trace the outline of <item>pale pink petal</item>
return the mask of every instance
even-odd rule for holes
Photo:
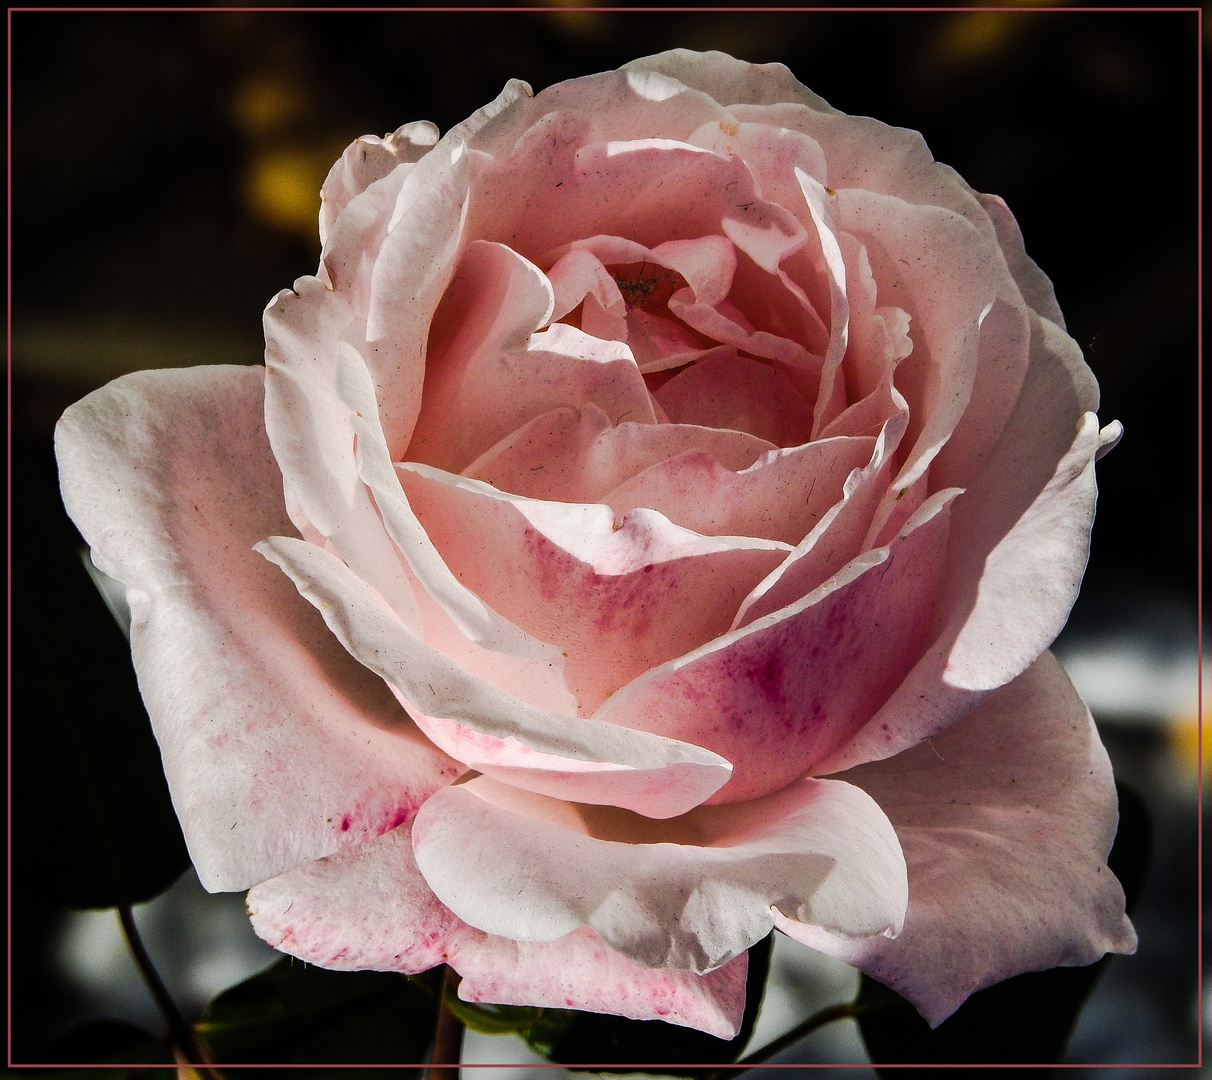
[[[576,246],[559,258],[547,273],[554,295],[554,305],[551,317],[553,321],[561,320],[581,303],[588,294],[592,294],[603,311],[610,311],[623,304],[623,298],[616,283],[598,257],[588,250]]]
[[[974,708],[982,694],[1016,677],[1052,641],[1068,617],[1084,569],[1095,502],[1094,461],[1102,442],[1092,410],[1097,407],[1097,388],[1075,342],[1054,325],[1033,315],[1031,362],[1018,403],[985,468],[955,506],[948,563],[939,597],[940,629],[928,651],[868,726],[822,766],[830,771],[895,754],[942,729]]]
[[[892,127],[874,119],[840,113],[816,98],[816,105],[798,103],[791,95],[761,108],[747,103],[730,106],[728,111],[735,119],[796,130],[816,140],[828,165],[828,175],[815,178],[837,190],[855,189],[893,196],[911,203],[947,209],[966,218],[992,245],[998,241],[992,222],[967,183],[950,167],[935,161],[919,132]],[[879,146],[879,153],[872,153],[872,146]]]
[[[463,471],[463,475],[489,483],[503,491],[532,498],[563,502],[601,502],[604,495],[640,472],[667,459],[692,451],[703,451],[734,472],[746,469],[774,447],[770,442],[736,431],[687,425],[623,423],[614,428],[602,410],[591,403],[581,407],[553,410],[512,433]]]
[[[893,302],[907,310],[912,321],[914,350],[897,368],[896,386],[910,403],[910,426],[905,441],[910,450],[894,488],[907,487],[927,468],[956,429],[970,403],[980,361],[980,326],[1000,296],[1018,298],[1018,292],[996,247],[959,214],[929,206],[913,206],[897,198],[867,191],[839,190],[834,209],[838,226],[864,243],[884,303]],[[982,414],[980,422],[1000,424],[1008,413],[1011,401],[1004,401],[1002,415]]]
[[[945,1019],[970,993],[1020,972],[1089,964],[1106,952],[1134,952],[1137,939],[1124,913],[1124,892],[1104,862],[1116,831],[1116,801],[1109,761],[1088,713],[1058,662],[1046,653],[1014,681],[992,694],[974,713],[928,741],[889,760],[852,769],[841,776],[873,795],[894,824],[908,861],[909,905],[904,930],[898,938],[843,942],[781,919],[779,928],[810,945],[852,963],[912,1001],[933,1026]]]
[[[660,801],[657,812],[678,814],[698,804],[725,783],[731,767],[715,754],[692,745],[532,706],[461,667],[435,648],[413,635],[385,604],[337,558],[306,542],[278,536],[258,544],[256,549],[287,573],[305,599],[321,611],[330,630],[356,659],[389,683],[419,716],[456,722],[471,730],[499,740],[514,740],[537,752],[534,782],[545,784],[544,773],[553,771],[553,759],[573,759],[567,768],[576,769],[575,762],[600,762],[621,767],[599,773],[599,789],[614,776],[619,779],[618,799],[642,814],[650,808],[642,801],[652,790]],[[666,785],[637,785],[630,771],[668,771]],[[513,783],[526,784],[525,769],[512,773]]]
[[[208,890],[236,890],[392,828],[461,769],[420,734],[377,677],[349,657],[283,575],[251,549],[265,534],[290,528],[282,503],[281,478],[264,434],[263,368],[195,368],[135,373],[111,384],[69,409],[58,426],[57,441],[65,503],[90,544],[96,566],[125,585],[133,616],[131,639],[142,691],[164,759],[169,785],[198,874]]]
[[[719,1038],[730,1039],[736,1036],[744,1013],[748,954],[743,954],[707,974],[664,968],[643,967],[610,948],[587,926],[549,943],[518,942],[466,929],[452,949],[452,962],[463,977],[458,993],[463,1000],[603,1012],[642,1020],[657,1019],[673,1024],[702,1030]]]
[[[700,808],[677,820],[659,823],[610,807],[585,807],[535,795],[480,777],[435,793],[415,820],[412,837],[418,866],[439,899],[467,923],[495,935],[521,941],[549,942],[588,925],[610,946],[643,966],[680,968],[701,973],[716,969],[764,937],[773,925],[775,909],[849,937],[899,932],[907,899],[904,861],[894,831],[878,805],[854,786],[834,781],[802,780],[755,803]]]
[[[596,404],[616,423],[624,419],[644,423],[656,422],[645,383],[628,347],[623,343],[598,339],[559,322],[538,333],[526,333],[521,340],[477,337],[453,324],[451,332],[458,335],[444,355],[439,354],[426,387],[424,411],[407,459],[454,471],[461,470],[515,429],[556,407]],[[504,305],[504,297],[492,295],[488,280],[500,280],[495,276],[474,287],[487,317],[507,317],[515,305]],[[506,252],[505,247],[484,245],[489,252]],[[452,317],[462,305],[452,299]]]
[[[314,541],[327,542],[408,621],[416,626],[416,601],[393,546],[380,525],[375,508],[358,475],[350,410],[339,394],[337,384],[339,346],[352,335],[352,348],[365,347],[364,334],[359,328],[357,303],[368,295],[367,269],[363,262],[372,258],[383,236],[382,222],[374,219],[398,189],[395,172],[355,198],[338,221],[329,252],[339,286],[331,289],[314,277],[299,278],[292,289],[281,292],[265,310],[266,363],[264,424],[279,468],[291,519],[300,531]]]
[[[365,343],[358,346],[372,373],[383,427],[393,459],[402,456],[411,439],[421,405],[421,392],[427,373],[427,340],[432,321],[454,275],[463,238],[462,226],[469,194],[470,170],[463,144],[449,135],[415,165],[404,178],[385,237],[374,260],[369,304],[358,312],[365,317]]]
[[[409,505],[388,452],[369,371],[356,351],[342,343],[338,347],[337,383],[341,397],[352,412],[350,426],[357,439],[356,462],[359,476],[373,495],[384,528],[422,589],[437,605],[471,643],[518,658],[541,661],[559,667],[555,650],[536,640],[499,614],[452,574]]]
[[[416,973],[447,961],[464,977],[459,992],[463,1000],[604,1012],[640,1019],[661,1019],[730,1039],[738,1030],[745,1003],[747,958],[744,954],[708,974],[642,967],[607,946],[587,927],[550,943],[517,942],[492,936],[466,925],[435,898],[416,866],[409,825],[348,851],[298,868],[254,887],[246,900],[255,931],[273,947],[316,965],[337,970],[380,970]]]
[[[468,931],[462,922],[438,901],[415,866],[409,823],[347,851],[304,865],[256,885],[248,892],[247,907],[254,931],[272,947],[321,967],[336,970],[380,970],[419,973],[445,961],[455,940]]]
[[[810,404],[802,398],[785,372],[781,368],[736,355],[735,351],[722,347],[677,375],[653,394],[674,423],[739,430],[781,446],[798,446],[807,441],[811,430],[812,412]]]
[[[1027,303],[1035,312],[1065,330],[1065,321],[1056,300],[1052,283],[1026,253],[1022,236],[1016,221],[1005,202],[999,196],[976,193],[976,197],[991,219],[1008,266]]]
[[[331,168],[320,190],[321,204],[319,219],[320,243],[325,244],[335,221],[354,197],[401,165],[415,162],[437,143],[439,135],[437,128],[429,122],[421,121],[404,125],[383,138],[367,135],[355,140]]]
[[[727,469],[706,450],[692,449],[648,468],[601,498],[620,518],[636,506],[654,508],[679,525],[702,534],[756,536],[796,545],[843,494],[843,484],[850,472],[865,465],[871,457],[875,438],[823,440],[769,454],[742,471]]]
[[[748,595],[738,609],[733,628],[742,627],[804,597],[820,586],[871,545],[863,542],[869,533],[873,515],[885,491],[896,464],[894,453],[904,427],[903,410],[880,430],[867,465],[855,469],[845,478],[839,500],[825,510],[788,558]]]
[[[698,302],[714,306],[728,297],[736,267],[736,254],[734,246],[725,236],[709,235],[699,238],[669,241],[654,248],[651,253],[659,263],[680,273]]]
[[[680,738],[692,737],[734,764],[733,778],[711,801],[738,801],[763,795],[812,770],[823,756],[849,741],[895,689],[927,645],[947,542],[951,491],[930,501],[891,547],[865,553],[803,599],[640,676],[609,699],[595,715],[600,720]]]
[[[738,104],[764,106],[782,102],[794,102],[830,113],[834,110],[800,83],[785,65],[776,63],[750,64],[718,51],[697,51],[674,49],[632,61],[623,67],[625,71],[657,72],[677,80],[688,87],[700,90],[724,105]]]
[[[787,555],[788,544],[743,537],[705,537],[676,526],[654,511],[637,508],[618,521],[608,506],[530,500],[500,492],[487,485],[409,463],[399,469],[409,501],[433,543],[456,577],[492,608],[536,638],[559,645],[565,654],[565,679],[585,711],[592,711],[607,695],[648,669],[698,646],[728,629],[740,599]]]

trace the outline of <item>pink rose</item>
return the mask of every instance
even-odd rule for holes
[[[328,968],[421,971],[446,960],[461,973],[463,998],[657,1017],[730,1038],[742,1016],[747,949],[774,928],[871,973],[939,1023],[972,991],[1022,971],[1081,964],[1135,947],[1121,889],[1104,864],[1117,822],[1110,768],[1087,711],[1048,649],[1077,595],[1095,502],[1094,458],[1120,431],[1097,426],[1097,386],[1006,206],[933,161],[919,135],[834,111],[778,66],[678,50],[533,94],[520,82],[443,137],[423,122],[355,142],[330,172],[321,196],[322,265],[266,308],[266,367],[143,372],[118,380],[67,411],[57,431],[64,497],[100,568],[127,585],[136,665],[194,864],[209,890],[245,890],[256,931],[277,948]]]

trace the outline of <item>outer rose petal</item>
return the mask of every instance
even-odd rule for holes
[[[1025,971],[1090,964],[1106,952],[1134,952],[1137,938],[1125,914],[1122,888],[1104,863],[1116,830],[1117,812],[1110,765],[1090,716],[1056,659],[1046,653],[1019,677],[989,697],[976,712],[932,739],[891,759],[852,769],[841,775],[874,796],[893,822],[908,859],[910,903],[904,931],[894,942],[884,938],[846,942],[781,919],[779,928],[808,945],[850,962],[911,1000],[933,1026],[946,1019],[971,992]]]
[[[132,611],[131,639],[140,685],[164,759],[168,782],[200,879],[209,890],[236,890],[394,827],[429,795],[461,770],[421,735],[376,677],[348,657],[281,573],[250,550],[265,534],[288,527],[277,470],[264,431],[263,369],[232,367],[140,372],[115,381],[67,410],[56,434],[65,503],[90,545],[98,568],[125,584]]]
[[[660,1019],[731,1039],[738,1030],[745,1003],[746,955],[705,976],[678,970],[643,968],[608,947],[587,927],[550,943],[518,942],[491,936],[466,925],[438,902],[416,868],[408,825],[353,850],[303,866],[257,886],[249,892],[248,907],[255,931],[274,947],[309,962],[337,970],[391,970],[414,973],[447,961],[464,977],[459,994],[464,1000],[600,1011],[642,1019]]]
[[[481,777],[433,795],[413,825],[413,842],[418,866],[437,896],[461,918],[489,933],[530,942],[551,941],[589,925],[613,948],[641,965],[707,972],[724,964],[770,932],[775,908],[848,937],[899,932],[907,894],[901,850],[881,809],[854,787],[834,781],[803,780],[753,803],[700,808],[675,821],[659,823],[611,808],[587,807],[532,795]]]

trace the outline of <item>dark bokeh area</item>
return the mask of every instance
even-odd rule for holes
[[[1020,222],[1029,252],[1052,279],[1069,327],[1103,386],[1102,421],[1122,420],[1124,442],[1099,465],[1100,505],[1087,581],[1066,639],[1079,644],[1121,626],[1128,635],[1147,624],[1184,654],[1195,649],[1197,566],[1198,63],[1202,31],[1198,12],[1082,12],[1053,9],[922,13],[554,11],[342,13],[220,10],[185,13],[11,13],[11,450],[22,471],[12,497],[18,578],[60,577],[53,555],[78,543],[54,506],[53,424],[66,405],[121,373],[148,367],[261,361],[261,310],[277,292],[316,267],[318,190],[329,165],[353,138],[426,118],[446,130],[495,96],[509,76],[539,88],[668,48],[721,49],[752,62],[785,62],[799,79],[839,109],[922,131],[933,153],[979,190],[1002,195]],[[1154,758],[1171,750],[1173,711],[1159,708],[1156,721],[1106,728],[1113,753],[1164,827],[1145,892],[1163,891],[1156,941],[1143,951],[1123,994],[1151,999],[1172,1022],[1152,1046],[1107,1038],[1093,1050],[1116,1061],[1193,1062],[1197,1051],[1195,798],[1191,786],[1157,786]],[[62,913],[40,899],[32,865],[13,858],[13,1027],[49,1035],[79,1014],[79,1001],[47,959]],[[75,624],[70,598],[48,605],[32,587],[13,595],[13,727],[40,721],[44,694],[22,659],[55,628]],[[37,810],[14,801],[12,827],[19,832]],[[84,678],[68,653],[63,678]],[[76,636],[61,647],[89,650]]]

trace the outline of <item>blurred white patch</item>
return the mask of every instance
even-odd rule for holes
[[[1077,690],[1098,719],[1105,722],[1161,723],[1170,717],[1196,715],[1198,707],[1199,663],[1194,641],[1189,653],[1158,648],[1146,638],[1132,635],[1114,638],[1075,641],[1058,654]]]
[[[270,965],[281,955],[255,936],[245,912],[243,894],[211,894],[204,892],[192,868],[162,895],[133,909],[137,927],[159,974],[186,1018],[196,1017],[213,997]],[[126,944],[115,910],[76,912],[67,923],[59,942],[56,959],[64,977],[83,997],[88,1015],[122,1019],[153,1031],[163,1030],[161,1020]]]

